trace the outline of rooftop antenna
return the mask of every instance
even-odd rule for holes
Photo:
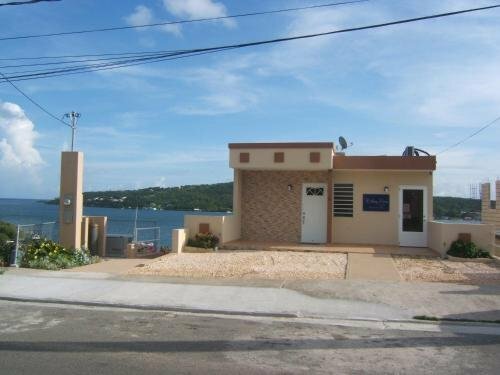
[[[342,151],[347,148],[352,146],[353,145],[352,141],[349,145],[346,140],[343,136],[340,136],[338,140],[341,147],[340,151]],[[338,147],[337,145],[337,149],[338,151]]]
[[[70,112],[65,114],[64,113],[63,117],[72,119],[71,120],[71,122],[70,126],[72,130],[72,132],[71,151],[74,151],[75,135],[78,120],[81,116],[81,114],[77,112],[73,111]]]

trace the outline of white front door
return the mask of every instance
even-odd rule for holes
[[[399,246],[427,247],[427,189],[423,186],[400,186],[399,193]]]
[[[304,183],[302,191],[301,240],[304,243],[326,243],[327,221],[327,184],[323,183]]]

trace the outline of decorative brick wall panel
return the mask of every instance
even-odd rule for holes
[[[242,224],[242,239],[256,241],[289,242],[300,242],[301,232],[301,216],[302,184],[307,182],[314,183],[328,183],[328,171],[259,171],[243,170],[242,175],[242,198],[241,202]],[[293,189],[289,192],[288,185],[292,185]],[[328,214],[332,214],[329,209]]]

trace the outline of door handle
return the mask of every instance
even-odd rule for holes
[[[305,224],[305,219],[306,215],[304,211],[302,214],[302,224]]]

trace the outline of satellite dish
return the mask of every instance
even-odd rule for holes
[[[347,142],[345,138],[341,136],[340,138],[339,136],[339,143],[341,147],[341,151],[342,151],[348,147]]]

